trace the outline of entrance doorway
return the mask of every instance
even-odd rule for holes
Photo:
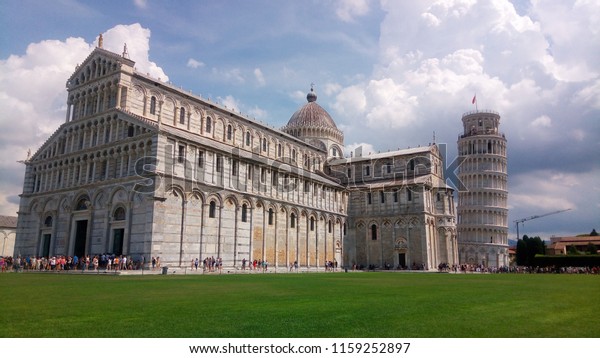
[[[113,254],[118,256],[123,254],[124,230],[123,228],[119,229],[113,229],[113,245],[112,252]]]
[[[399,267],[403,268],[406,267],[406,253],[399,253],[398,256],[398,263]]]
[[[76,222],[75,241],[74,250],[74,254],[80,258],[84,256],[85,254],[87,239],[87,228],[88,220],[81,220]]]
[[[44,234],[43,237],[43,242],[41,256],[44,257],[49,257],[50,245],[51,238],[51,234]]]

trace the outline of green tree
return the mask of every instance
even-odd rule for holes
[[[567,254],[570,255],[580,255],[581,253],[577,250],[576,246],[572,245],[571,245],[567,247]]]
[[[544,255],[546,247],[545,242],[538,236],[529,238],[527,235],[524,235],[522,240],[518,240],[517,245],[516,260],[517,258],[517,265],[528,266],[533,265],[535,255],[538,254]]]
[[[527,264],[527,245],[524,240],[520,239],[518,239],[516,247],[516,261],[517,265],[522,266],[526,266]]]
[[[598,236],[598,234],[595,229],[593,229],[589,236]]]
[[[591,242],[589,242],[586,249],[586,253],[592,255],[596,255],[598,250],[597,249],[596,245],[595,245]]]

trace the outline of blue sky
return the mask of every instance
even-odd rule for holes
[[[328,1],[79,1],[73,0],[45,1],[5,0],[0,2],[0,201],[0,214],[14,215],[18,208],[18,196],[21,192],[24,166],[16,161],[25,158],[29,147],[34,152],[65,119],[65,80],[94,47],[99,33],[103,34],[105,48],[120,53],[125,42],[138,70],[234,108],[279,129],[304,102],[311,83],[315,83],[319,104],[327,109],[345,135],[347,152],[362,144],[366,151],[382,151],[430,144],[435,130],[436,143],[447,143],[450,157],[456,155],[456,140],[462,129],[461,115],[476,108],[470,102],[476,92],[479,109],[492,109],[501,113],[501,131],[507,135],[509,152],[509,229],[514,237],[514,219],[570,208],[568,212],[526,222],[520,233],[542,236],[580,234],[600,229],[600,4],[595,0],[561,1],[455,0],[403,1],[332,0]]]

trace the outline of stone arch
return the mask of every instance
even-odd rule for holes
[[[122,203],[118,203],[113,207],[111,212],[110,214],[110,218],[114,221],[126,221],[127,209]]]
[[[124,187],[115,187],[109,195],[109,201],[113,203],[121,203],[126,202],[130,199]]]
[[[210,201],[215,201],[215,202],[219,208],[220,207],[223,205],[224,201],[222,196],[218,193],[212,193],[208,195],[207,194],[206,201],[208,203],[210,203]]]
[[[186,199],[185,190],[180,185],[176,184],[172,184],[165,188],[165,193],[168,194],[176,194],[177,197],[181,198],[181,200],[185,200]]]
[[[71,206],[72,207],[74,211],[83,210],[87,210],[91,209],[91,205],[92,203],[90,199],[90,194],[87,192],[89,191],[81,190],[74,196],[74,199]]]
[[[213,120],[213,134],[212,138],[213,138],[219,141],[224,141],[225,139],[225,120],[220,115]]]
[[[42,205],[44,213],[45,212],[58,210],[58,197],[53,196],[48,198],[45,200],[43,205]]]
[[[192,191],[187,193],[187,197],[186,198],[187,200],[196,199],[201,201],[205,201],[205,197],[204,193],[196,188],[195,187]]]
[[[239,200],[237,196],[232,194],[229,194],[231,195],[227,195],[224,199],[224,203],[227,204],[225,205],[230,204],[237,208],[238,207],[240,206]]]
[[[101,209],[105,204],[107,200],[106,195],[106,189],[100,189],[95,192],[93,198],[92,197],[93,207],[96,209]],[[112,196],[111,199],[109,200],[112,200]]]
[[[168,97],[164,96],[162,92],[158,91],[155,89],[150,89],[146,91],[145,90],[144,94],[147,94],[148,98],[152,97],[153,96],[156,98],[157,102],[168,100],[166,99],[170,97]]]

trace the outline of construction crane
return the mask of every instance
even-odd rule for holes
[[[564,212],[571,210],[570,208],[566,209],[551,212],[539,215],[532,216],[525,218],[519,219],[514,221],[516,225],[517,236],[517,240],[520,239],[519,234],[519,224],[521,224],[527,221],[539,218]]]

